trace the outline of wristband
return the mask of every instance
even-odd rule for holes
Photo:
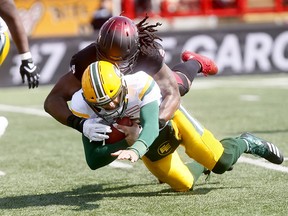
[[[81,118],[76,116],[72,114],[73,115],[70,115],[67,119],[67,126],[71,127],[77,130],[82,133],[83,131],[83,125],[86,120],[86,119]]]
[[[21,60],[27,60],[31,58],[32,58],[32,56],[31,52],[24,52],[26,53],[20,54]]]
[[[148,149],[149,150],[145,142],[145,141],[138,139],[137,139],[135,143],[130,147],[129,147],[126,149],[132,150],[136,153],[138,154],[139,158],[142,158],[145,153],[147,153]]]

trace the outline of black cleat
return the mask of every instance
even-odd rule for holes
[[[278,148],[273,144],[269,142],[259,138],[247,132],[242,134],[241,133],[240,138],[243,139],[248,145],[248,150],[245,152],[247,153],[262,157],[263,158],[264,158],[270,162],[276,164],[281,164],[284,160],[284,158],[282,154]]]

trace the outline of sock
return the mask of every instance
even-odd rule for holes
[[[248,141],[245,140],[241,138],[238,137],[236,138],[235,139],[239,147],[241,152],[245,152],[249,151],[249,146]]]
[[[181,63],[180,63],[176,65],[172,68],[172,71],[180,72],[184,74],[190,81],[192,83],[194,79],[197,75],[197,73],[201,72],[201,66],[200,66],[198,61],[194,60],[189,60],[189,61]]]
[[[248,141],[244,139],[242,139],[246,144],[246,148],[245,153],[249,153],[250,151],[250,149]]]
[[[186,165],[192,174],[194,178],[194,184],[198,179],[203,173],[205,169],[205,167],[197,162],[195,161],[191,162],[186,164]]]
[[[178,84],[179,91],[181,96],[184,96],[187,92],[188,94],[188,92],[190,88],[189,84],[187,80],[187,77],[183,74],[178,72],[174,72],[173,70],[173,74]]]

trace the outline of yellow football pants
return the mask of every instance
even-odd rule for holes
[[[199,122],[194,118],[190,116],[182,106],[180,109],[176,111],[173,120],[176,124],[179,131],[180,136],[186,152],[189,157],[192,158],[205,167],[210,170],[212,170],[224,151],[223,145],[214,136],[210,131],[201,126]]]
[[[0,34],[0,66],[1,66],[5,59],[9,51],[10,47],[10,41],[9,36],[7,31],[5,32]]]
[[[194,181],[193,175],[191,173],[186,165],[184,164],[176,150],[173,153],[159,160],[154,162],[150,161],[146,156],[142,157],[143,162],[150,172],[162,182],[167,183],[173,190],[181,192],[187,191],[192,188]]]
[[[181,145],[185,146],[185,151],[188,156],[204,166],[211,171],[223,153],[224,149],[221,143],[214,137],[212,133],[200,125],[194,118],[189,115],[183,107],[180,107],[180,109],[176,111],[174,116],[172,120],[172,124],[175,131],[175,135],[181,139]],[[144,156],[142,159],[144,163],[151,173],[155,176],[161,181],[166,183],[171,186],[172,189],[176,191],[186,191],[192,188],[194,181],[193,175],[191,173],[188,168],[183,162],[176,151],[175,152],[155,162],[150,161],[149,159]]]

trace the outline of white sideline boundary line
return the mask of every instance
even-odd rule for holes
[[[52,117],[48,114],[43,110],[32,108],[28,108],[16,106],[1,104],[0,105],[0,111],[16,113],[32,115],[46,117]],[[115,161],[109,164],[109,166],[116,168],[120,168],[129,169],[133,167],[132,165],[125,163],[117,161]],[[6,175],[6,173],[0,170],[0,176],[2,176]]]
[[[115,168],[120,168],[129,169],[133,168],[133,165],[122,162],[116,161],[116,160],[112,162],[108,165]]]
[[[192,83],[192,89],[207,89],[220,88],[218,87],[224,88],[231,87],[252,88],[273,88],[288,89],[288,77],[286,76],[284,77],[264,77],[256,79],[250,79],[238,80],[232,79],[228,81],[224,78],[220,77],[209,79],[209,77],[202,77],[202,79],[198,79]]]
[[[287,167],[280,165],[273,164],[269,162],[267,162],[261,159],[253,159],[242,156],[237,160],[239,161],[237,162],[250,164],[261,167],[268,169],[274,170],[276,171],[288,173],[288,167]],[[286,159],[288,158],[284,158],[284,161],[288,160]]]
[[[32,108],[28,108],[16,106],[1,104],[0,105],[0,111],[9,112],[25,114],[40,116],[47,117],[51,117],[50,115],[43,110],[39,109]]]
[[[17,113],[24,114],[32,115],[37,116],[48,117],[52,117],[45,112],[45,111],[38,109],[32,108],[28,108],[16,106],[1,104],[0,105],[0,111],[7,112]],[[0,177],[6,175],[6,173],[0,170]]]
[[[126,169],[130,169],[133,168],[133,165],[122,162],[117,161],[114,161],[108,165],[111,167],[116,168]],[[3,176],[7,175],[6,174],[6,173],[0,170],[0,177]]]
[[[10,112],[17,113],[47,117],[52,117],[48,114],[43,110],[32,108],[28,108],[16,106],[0,104],[0,111]],[[242,163],[246,163],[272,170],[288,173],[288,167],[277,165],[267,162],[257,159],[253,159],[242,156],[238,159],[238,162]],[[117,168],[125,168],[129,169],[133,167],[132,165],[117,161],[113,161],[109,166]],[[1,176],[5,175],[4,171],[0,171],[0,176]],[[286,157],[284,161],[288,160]]]

